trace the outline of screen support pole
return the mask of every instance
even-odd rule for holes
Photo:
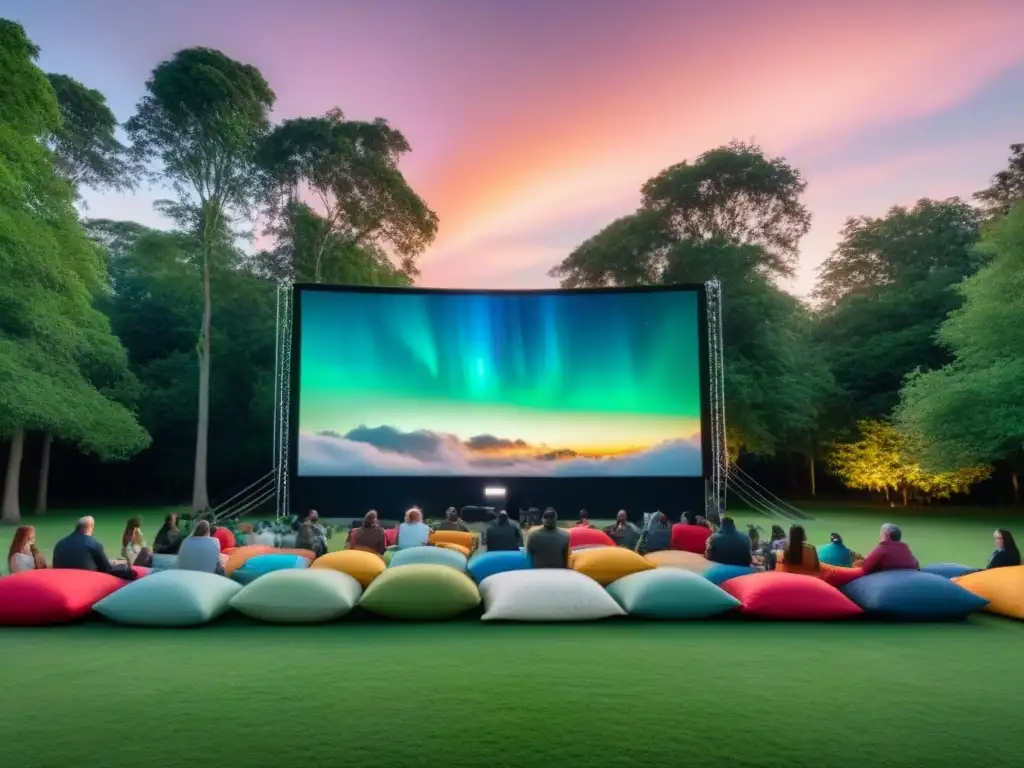
[[[278,316],[276,340],[274,445],[275,449],[275,497],[277,517],[290,515],[289,490],[290,413],[291,399],[291,369],[293,312],[292,301],[293,290],[290,282],[285,281],[278,284]]]
[[[722,311],[721,285],[717,278],[706,283],[709,362],[711,439],[712,455],[712,473],[707,487],[706,516],[710,519],[725,509],[728,480],[728,455],[726,435]]]

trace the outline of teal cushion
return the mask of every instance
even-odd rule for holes
[[[676,568],[657,568],[628,575],[617,580],[607,587],[608,592],[628,614],[653,619],[693,619],[711,617],[741,606],[739,601],[699,574]]]
[[[308,559],[300,555],[280,553],[270,553],[249,558],[245,563],[232,574],[232,578],[244,585],[256,580],[260,577],[279,570],[292,569],[306,569],[309,565]]]
[[[201,625],[218,617],[228,610],[230,600],[242,589],[241,585],[228,578],[214,574],[184,570],[165,570],[132,582],[95,605],[94,610],[110,620],[123,624],[159,627],[180,627]]]
[[[336,620],[348,614],[358,602],[362,592],[361,584],[347,573],[326,569],[282,569],[267,574],[245,587],[230,600],[231,608],[254,619],[276,623],[322,623]]]
[[[177,567],[177,555],[163,554],[153,554],[152,559],[151,571],[154,572],[165,570],[174,569]]]
[[[756,573],[757,569],[751,566],[741,566],[716,563],[712,563],[710,567],[702,573],[703,577],[715,585],[719,585],[730,579],[751,574]]]
[[[452,618],[476,607],[480,602],[480,597],[476,584],[465,574],[447,565],[427,564],[411,564],[400,567],[390,567],[374,580],[362,595],[360,606],[373,613],[390,618],[420,620],[436,620]]]
[[[478,584],[488,577],[502,572],[532,568],[532,559],[526,552],[518,550],[510,551],[487,551],[477,554],[470,558],[467,567],[468,572]]]
[[[467,565],[467,558],[460,552],[442,547],[426,546],[416,546],[397,550],[391,558],[388,564],[389,568],[418,564],[442,565],[464,572]]]
[[[834,541],[822,546],[817,549],[819,561],[820,563],[838,567],[851,567],[853,563],[852,551],[843,545],[839,545]]]

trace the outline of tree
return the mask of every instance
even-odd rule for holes
[[[273,129],[262,143],[258,158],[271,184],[270,209],[273,225],[269,231],[287,246],[290,233],[294,232],[296,214],[307,227],[304,233],[311,238],[311,282],[323,282],[331,268],[327,256],[341,257],[359,250],[387,262],[389,252],[398,258],[401,271],[411,279],[416,276],[415,259],[437,234],[438,218],[408,184],[398,167],[399,159],[411,149],[405,137],[381,118],[371,122],[348,121],[338,108],[321,117],[289,119]],[[319,207],[317,226],[308,227],[312,219],[296,206],[301,188],[306,190]]]
[[[916,373],[907,383],[896,416],[898,426],[919,439],[924,466],[939,471],[970,464],[1005,463],[1010,469],[1015,495],[1019,494],[1019,475],[1024,462],[1024,333],[1024,203],[1020,203],[986,232],[979,248],[991,261],[958,288],[964,303],[940,326],[938,340],[952,355],[952,361],[941,369]]]
[[[933,473],[925,471],[915,459],[918,446],[914,440],[883,421],[864,420],[858,424],[859,437],[856,441],[836,444],[829,458],[829,468],[847,487],[884,494],[888,501],[891,493],[899,493],[905,507],[911,498],[927,501],[935,499],[947,499],[956,494],[966,493],[971,487],[989,476],[990,468],[981,466],[970,466],[943,473]]]
[[[1011,152],[1007,168],[997,173],[993,178],[992,184],[986,189],[975,193],[973,197],[979,204],[990,218],[1007,215],[1014,205],[1024,199],[1024,144],[1013,144],[1010,148]]]
[[[232,218],[251,209],[258,189],[257,149],[269,127],[269,113],[276,97],[257,68],[234,61],[218,51],[206,48],[193,48],[178,52],[172,59],[159,64],[146,84],[146,94],[125,126],[138,161],[156,163],[155,177],[171,186],[177,196],[177,210],[189,212],[201,252],[203,291],[202,318],[197,349],[199,360],[198,408],[192,508],[198,512],[210,508],[207,478],[210,400],[211,350],[213,302],[211,284],[212,260],[229,245]]]

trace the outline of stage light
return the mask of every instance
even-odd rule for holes
[[[484,487],[484,496],[489,498],[494,497],[504,497],[506,494],[506,489],[503,487]]]

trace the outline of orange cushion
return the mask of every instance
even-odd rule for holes
[[[670,549],[649,553],[644,557],[657,567],[665,567],[678,568],[698,573],[702,573],[708,569],[711,564],[703,555],[681,550]]]
[[[824,581],[834,587],[840,588],[864,575],[863,570],[858,567],[851,568],[822,564],[817,575]]]
[[[456,531],[435,531],[430,535],[429,542],[435,544],[456,544],[471,550],[474,546],[475,540],[474,534],[470,532]]]
[[[0,626],[43,626],[69,622],[85,617],[92,609],[93,605],[128,583],[112,575],[90,571],[66,569],[43,569],[17,573],[0,579]]]
[[[670,537],[670,549],[679,550],[703,555],[706,551],[707,541],[711,534],[710,530],[703,526],[678,523],[672,526]]]
[[[438,547],[448,549],[459,552],[468,558],[471,553],[471,549],[468,547],[453,543],[447,543],[439,542],[434,544]]]
[[[989,601],[984,610],[996,614],[1024,620],[1024,565],[983,570],[952,579],[959,586]]]
[[[365,588],[388,568],[383,558],[376,553],[357,549],[348,549],[329,553],[313,561],[309,568],[318,569],[329,569],[348,574],[357,580]]]

